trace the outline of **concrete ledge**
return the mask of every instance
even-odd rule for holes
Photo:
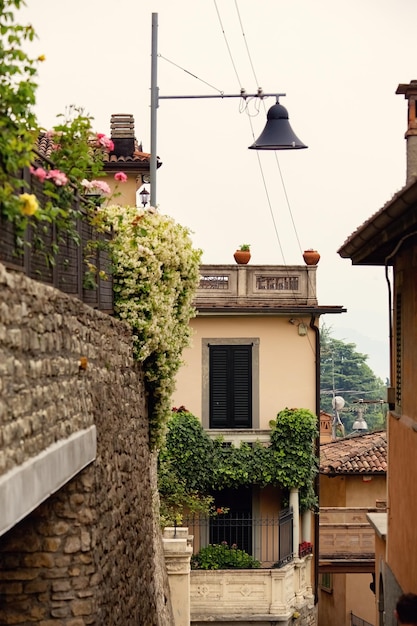
[[[91,426],[72,435],[67,439],[54,443],[38,455],[0,477],[0,536],[6,532],[38,506],[52,494],[57,491],[79,472],[96,458],[96,426]]]
[[[387,530],[387,513],[385,512],[377,513],[373,512],[368,514],[367,517],[371,525],[380,538],[386,540]]]

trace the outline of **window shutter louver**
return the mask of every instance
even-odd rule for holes
[[[227,414],[228,400],[228,353],[227,346],[210,346],[210,428],[226,428],[228,424]]]
[[[252,345],[211,345],[210,350],[210,428],[250,428],[252,424]]]

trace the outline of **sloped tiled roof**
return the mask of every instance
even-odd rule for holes
[[[135,142],[135,149],[132,155],[123,156],[112,153],[104,153],[103,158],[104,164],[109,163],[127,163],[131,162],[140,163],[150,163],[151,153],[145,153],[141,150],[141,146]]]
[[[141,146],[135,140],[135,150],[131,155],[125,156],[116,155],[115,153],[111,153],[103,152],[103,159],[104,165],[109,164],[124,164],[128,163],[145,164],[149,164],[151,155],[142,151]],[[53,161],[53,156],[55,140],[45,133],[40,133],[35,146],[36,151],[40,157],[45,157]],[[158,161],[158,167],[160,164],[159,159]]]
[[[329,475],[342,474],[385,474],[387,470],[387,440],[385,431],[380,431],[372,433],[347,437],[342,438],[332,442],[324,443],[320,445],[320,473]]]
[[[55,144],[54,140],[45,133],[40,133],[36,143],[35,148],[39,156],[49,158],[47,159],[52,159],[52,155],[54,150],[54,146]]]
[[[392,264],[391,254],[400,240],[408,233],[416,229],[417,217],[417,179],[413,178],[402,188],[378,211],[369,218],[351,234],[337,252],[343,258],[350,258],[353,265],[385,265],[389,258],[389,264]]]

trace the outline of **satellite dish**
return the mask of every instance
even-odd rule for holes
[[[332,405],[333,409],[340,410],[344,407],[345,403],[345,399],[340,396],[335,396],[332,400]]]

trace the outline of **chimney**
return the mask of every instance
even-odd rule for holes
[[[114,154],[117,157],[132,157],[135,149],[135,143],[134,120],[133,115],[129,114],[113,114],[111,117],[111,138],[114,144],[114,151],[110,154]]]
[[[413,80],[408,84],[399,84],[396,91],[396,94],[403,94],[408,101],[408,127],[405,136],[407,142],[406,155],[407,166],[406,181],[406,185],[417,179],[417,107],[416,103],[417,99],[417,80]]]

